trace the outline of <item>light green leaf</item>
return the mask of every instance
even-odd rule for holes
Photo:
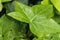
[[[60,26],[52,19],[47,19],[46,17],[40,16],[35,16],[33,20],[32,20],[30,24],[30,28],[31,32],[38,36],[39,38],[41,34],[52,33],[60,32]]]
[[[49,5],[50,4],[49,0],[44,0],[40,3],[44,5]]]
[[[18,12],[10,12],[12,13],[8,13],[8,15],[15,19],[19,21],[26,22],[28,23],[29,21],[30,20],[26,17],[22,15],[21,16],[22,12],[21,14]]]
[[[1,0],[0,1],[0,12],[2,9],[2,5]]]
[[[60,12],[60,0],[51,0],[51,1],[56,9]]]
[[[7,2],[12,0],[0,0],[3,2]]]
[[[15,10],[16,12],[9,13],[8,15],[16,19],[17,20],[24,22],[25,22],[29,23],[32,18],[34,15],[31,8],[18,2],[15,2]]]
[[[36,15],[42,15],[48,18],[51,18],[53,15],[53,6],[51,5],[36,5],[32,7],[33,11]]]

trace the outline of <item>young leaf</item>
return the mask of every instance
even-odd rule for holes
[[[32,18],[34,15],[31,8],[18,2],[15,2],[15,11],[17,12],[9,13],[8,15],[20,21],[29,23],[30,19],[32,19]]]
[[[48,19],[45,17],[41,16],[38,16],[34,17],[30,24],[30,28],[31,32],[35,34],[36,36],[40,37],[41,34],[52,33],[60,32],[60,26],[52,19]]]
[[[51,0],[51,1],[56,9],[60,12],[60,0]]]
[[[26,16],[22,15],[22,12],[21,14],[18,12],[10,12],[12,13],[8,13],[8,15],[19,21],[26,22],[27,22],[28,24],[29,20]]]
[[[53,6],[51,5],[36,5],[32,7],[33,11],[36,15],[42,15],[48,18],[51,18],[53,15]]]

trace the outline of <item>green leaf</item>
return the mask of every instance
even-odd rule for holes
[[[40,37],[42,35],[40,34],[52,33],[60,32],[60,26],[52,19],[47,19],[46,17],[40,16],[35,16],[33,20],[32,20],[30,24],[30,28],[31,32],[35,34],[36,36]]]
[[[0,0],[3,2],[7,2],[12,0]]]
[[[0,20],[0,26],[3,27],[3,34],[9,31],[11,27],[13,27],[15,25],[14,21],[9,20],[5,15],[1,17]]]
[[[16,12],[9,13],[8,15],[16,19],[17,20],[24,22],[25,22],[29,23],[32,18],[34,15],[31,8],[18,2],[15,2],[15,10]]]
[[[0,18],[0,27],[1,27],[2,31],[0,31],[0,32],[2,32],[3,38],[4,40],[12,40],[13,37],[13,34],[11,33],[11,31],[10,31],[12,27],[15,27],[16,26],[16,23],[14,21],[9,20],[5,15]],[[14,34],[15,32],[13,32]],[[10,36],[12,36],[10,37]],[[11,35],[12,34],[12,35]]]
[[[21,39],[26,38],[26,33],[25,35],[26,31],[25,27],[26,27],[23,23],[23,25],[19,23],[15,20],[11,18],[6,15],[3,15],[0,19],[0,40],[3,40],[1,39],[6,40],[12,40],[16,38],[17,37],[21,37]],[[2,36],[3,34],[3,38]]]
[[[32,7],[33,11],[36,15],[42,15],[48,18],[51,18],[53,15],[53,6],[51,5],[36,5]]]
[[[10,31],[8,31],[8,33],[7,31],[5,35],[4,33],[4,40],[13,40],[15,38],[16,34],[14,32]]]
[[[60,12],[60,0],[51,0],[51,1],[56,9]]]
[[[26,17],[22,15],[21,16],[22,12],[21,14],[18,12],[10,12],[12,13],[8,13],[8,15],[15,19],[19,21],[26,22],[28,23],[29,21],[30,20]]]
[[[0,12],[2,9],[2,5],[1,0],[0,1]]]
[[[40,3],[44,5],[49,5],[50,4],[49,0],[44,0]]]

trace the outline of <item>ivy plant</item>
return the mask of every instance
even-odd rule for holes
[[[0,16],[1,14],[0,19],[0,40],[60,40],[60,7],[59,3],[60,5],[60,0],[41,0],[40,1],[41,2],[36,4],[37,3],[33,3],[34,5],[33,6],[31,5],[32,3],[29,4],[28,1],[30,0],[0,0]],[[37,1],[35,0],[32,2]],[[37,0],[38,2],[39,0]]]
[[[8,14],[8,15],[17,20],[24,22],[29,23],[30,28],[31,32],[37,36],[39,39],[41,36],[42,35],[47,34],[60,32],[60,25],[54,21],[51,17],[53,16],[53,7],[50,3],[50,5],[44,5],[40,4],[42,5],[37,5],[30,7],[26,5],[22,4],[18,2],[15,2],[15,12],[12,12]]]

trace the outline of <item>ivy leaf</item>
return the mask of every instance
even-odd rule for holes
[[[51,5],[36,5],[32,7],[33,11],[36,15],[42,15],[48,18],[51,18],[53,15],[53,6]]]
[[[10,20],[4,15],[0,18],[0,26],[2,30],[2,31],[0,31],[1,32],[2,32],[3,38],[5,40],[12,40],[12,38],[15,38],[13,37],[17,35],[13,34],[14,33],[16,32],[13,32],[12,34],[11,29],[12,28],[16,26],[16,23],[14,21]]]
[[[21,36],[23,37],[19,39],[23,39],[25,36],[24,37],[26,30],[24,26],[26,25],[22,26],[22,23],[20,26],[20,22],[18,25],[18,22],[13,19],[12,19],[6,15],[3,15],[0,19],[0,40],[12,40],[16,38],[17,37],[21,37]],[[24,27],[24,28],[23,29],[23,27]],[[24,31],[24,32],[23,33],[23,31]],[[3,35],[3,36],[2,37],[2,35]]]
[[[51,0],[51,1],[56,9],[60,12],[60,0]]]
[[[0,1],[0,12],[2,9],[2,5],[1,0]]]
[[[15,2],[15,10],[16,12],[9,13],[8,15],[20,21],[29,23],[30,20],[30,18],[31,20],[34,15],[31,8],[18,2]]]
[[[8,32],[9,32],[10,28],[14,25],[12,24],[16,24],[14,23],[8,19],[7,19],[5,15],[1,17],[0,20],[0,26],[2,30],[1,29],[0,34],[2,32],[1,36],[2,35],[3,35],[2,40],[4,37],[5,36],[5,38],[4,40],[9,38],[7,38],[8,37],[4,35]],[[8,22],[7,23],[7,21],[8,21]],[[12,37],[11,36],[11,38],[12,38]],[[9,40],[10,40],[11,39],[9,39]]]
[[[53,33],[60,32],[59,29],[60,31],[60,26],[52,19],[48,19],[45,17],[41,16],[38,16],[34,17],[35,18],[31,21],[30,25],[30,28],[31,32],[38,36],[39,38],[41,35],[42,34]]]
[[[24,19],[28,21],[29,23],[30,20],[30,18],[31,20],[34,15],[34,13],[32,11],[31,7],[29,7],[21,3],[17,2],[15,2],[15,11],[20,13],[20,16],[22,17],[19,17]]]
[[[25,17],[21,14],[18,12],[10,12],[12,13],[8,13],[8,15],[19,21],[26,22],[27,22],[28,24],[29,20],[25,15]]]

